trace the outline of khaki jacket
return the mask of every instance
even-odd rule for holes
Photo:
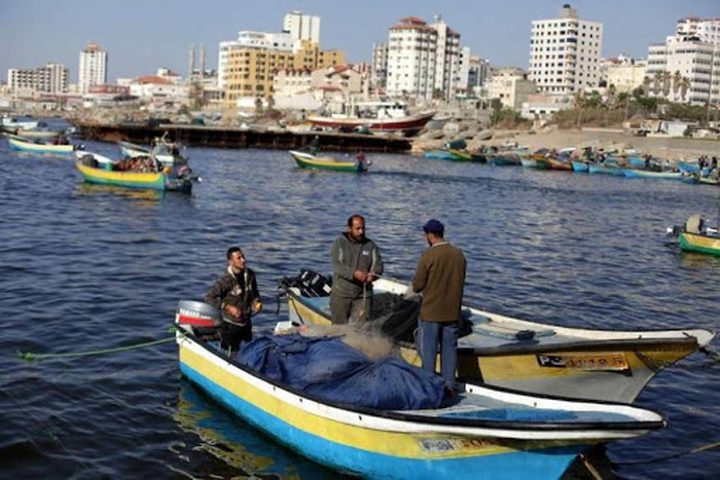
[[[446,242],[441,242],[427,249],[420,258],[413,280],[412,287],[415,292],[422,292],[423,298],[420,313],[420,319],[426,321],[445,322],[461,320],[461,310],[466,272],[466,260],[462,251]]]

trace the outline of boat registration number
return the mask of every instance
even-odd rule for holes
[[[567,368],[574,369],[603,371],[601,370],[614,371],[618,371],[630,369],[624,353],[618,352],[616,353],[592,354],[575,354],[553,355],[537,355],[538,364],[542,367]]]

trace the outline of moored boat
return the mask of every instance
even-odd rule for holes
[[[187,158],[180,153],[180,146],[176,143],[167,141],[164,136],[155,140],[153,146],[147,147],[124,141],[118,141],[123,156],[130,158],[152,156],[165,166],[170,166],[187,162]]]
[[[517,319],[470,307],[464,307],[463,335],[458,341],[458,378],[536,394],[557,395],[570,398],[616,401],[631,403],[657,372],[703,347],[713,339],[715,333],[701,329],[690,329],[655,331],[626,331],[596,330],[558,326]],[[388,279],[380,279],[374,285],[374,309],[371,315],[377,329],[392,337],[406,361],[419,363],[419,356],[415,348],[413,333],[417,325],[418,304],[402,299],[407,290],[406,286]],[[286,283],[289,316],[297,323],[330,325],[329,296],[310,297],[300,293],[301,278]]]
[[[370,405],[379,392],[364,387],[350,399],[337,395],[336,383],[350,382],[356,378],[346,376],[340,381],[318,384],[317,376],[328,377],[327,356],[322,356],[324,345],[333,346],[334,358],[346,355],[358,373],[390,371],[386,367],[404,369],[397,360],[385,359],[374,362],[353,349],[341,350],[339,338],[313,340],[311,345],[298,334],[284,340],[262,337],[245,346],[237,359],[227,357],[215,342],[196,333],[195,324],[207,321],[181,306],[176,317],[179,327],[177,336],[180,370],[184,376],[241,419],[308,458],[336,470],[368,478],[399,479],[428,479],[462,477],[479,472],[488,479],[559,478],[578,454],[595,444],[634,437],[665,426],[663,418],[655,412],[626,405],[562,400],[521,394],[466,384],[452,400],[421,406]],[[409,373],[422,379],[423,391],[436,399],[432,375],[417,369]],[[252,361],[252,351],[255,346],[267,347],[262,365]],[[385,392],[395,384],[390,382],[380,387],[383,404],[387,404]],[[307,371],[318,372],[310,385],[302,375]],[[322,373],[317,369],[291,367],[300,364],[310,366],[323,363]]]
[[[296,151],[289,151],[289,152],[299,167],[305,169],[311,169],[358,173],[367,171],[369,166],[369,162],[358,159],[351,161],[339,161],[330,156],[318,156],[306,152]]]
[[[678,171],[654,171],[650,170],[630,169],[624,169],[624,173],[625,177],[630,178],[660,179],[669,180],[681,180],[683,176],[682,172]]]
[[[193,182],[196,178],[191,175],[190,169],[186,166],[176,169],[169,167],[162,167],[153,162],[149,157],[142,159],[132,159],[128,162],[141,162],[143,166],[133,167],[125,161],[115,161],[97,154],[88,152],[76,152],[77,159],[76,166],[86,182],[98,184],[121,186],[122,187],[168,191],[191,192]]]
[[[573,160],[571,163],[573,172],[583,173],[584,172],[588,172],[589,174],[589,165],[587,161],[577,160]]]
[[[80,147],[69,143],[59,143],[47,142],[39,140],[34,140],[10,134],[5,134],[8,139],[8,142],[11,149],[19,151],[42,154],[69,155]]]
[[[356,131],[361,128],[371,131],[401,132],[407,135],[414,134],[421,130],[430,119],[437,113],[432,111],[410,114],[405,104],[401,102],[361,102],[348,107],[345,113],[322,115],[311,115],[306,119],[314,126],[320,128],[331,128],[343,131]]]
[[[704,218],[699,214],[695,214],[690,217],[683,226],[671,228],[668,233],[677,235],[681,250],[720,256],[720,233],[717,228],[710,227],[708,220]]]

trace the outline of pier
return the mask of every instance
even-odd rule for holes
[[[319,149],[331,151],[353,151],[362,150],[366,152],[405,153],[411,150],[411,139],[400,136],[308,131],[298,132],[281,129],[236,128],[179,124],[146,122],[148,123],[126,123],[110,124],[88,123],[74,123],[78,135],[84,139],[108,142],[126,141],[148,145],[154,138],[160,137],[166,132],[173,141],[181,142],[191,147],[244,148],[278,149],[283,150],[306,148],[316,136]]]

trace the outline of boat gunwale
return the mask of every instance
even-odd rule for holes
[[[567,433],[586,431],[589,436],[591,432],[614,431],[646,431],[667,427],[667,421],[663,415],[654,411],[619,402],[579,400],[539,394],[528,394],[510,389],[494,387],[490,388],[479,385],[470,385],[473,389],[477,388],[502,394],[561,403],[573,403],[585,406],[596,406],[600,407],[613,406],[632,411],[655,414],[660,420],[638,420],[619,422],[526,422],[510,420],[494,420],[409,414],[396,410],[379,410],[338,402],[332,402],[315,395],[309,394],[266,377],[239,363],[234,359],[220,356],[217,351],[195,335],[184,330],[177,332],[178,343],[188,339],[219,361],[224,362],[254,378],[299,399],[299,405],[293,404],[293,406],[327,419],[360,427],[378,430],[387,428],[374,427],[368,424],[360,417],[354,422],[349,422],[332,415],[331,413],[310,412],[302,400],[306,399],[322,407],[341,411],[347,414],[358,414],[393,422],[405,422],[426,427],[434,427],[433,433],[487,436],[519,440],[588,440],[607,437],[607,434],[577,438],[573,437],[535,437],[534,434],[544,434],[552,432]],[[398,432],[413,433],[427,433],[429,428],[422,428],[418,430],[393,430]],[[488,429],[492,432],[474,433],[469,429]],[[277,392],[265,391],[285,403],[289,403],[278,397]],[[529,436],[512,435],[512,433],[526,432]],[[565,411],[574,412],[569,407]],[[511,433],[502,434],[503,430]]]
[[[592,346],[596,350],[639,344],[644,347],[652,345],[691,344],[701,348],[697,338],[687,334],[688,331],[699,330],[710,332],[714,338],[714,333],[703,329],[690,329],[668,330],[659,329],[639,331],[637,333],[677,333],[676,337],[637,338],[597,339],[580,340],[572,342],[552,344],[543,344],[485,347],[474,347],[466,346],[458,347],[458,353],[473,353],[479,357],[492,356],[505,356],[516,355],[520,353],[534,354],[539,353],[551,353],[579,349],[588,350],[587,346]],[[328,318],[327,314],[311,303],[301,300],[305,298],[312,298],[299,295],[291,289],[287,289],[288,294],[299,300],[304,305],[323,317]],[[600,332],[609,334],[616,333],[634,333],[626,331],[607,329],[600,330],[565,327],[561,327],[583,332]],[[527,322],[545,328],[556,328],[554,324],[543,324],[510,318],[512,321]],[[393,342],[398,345],[409,348],[415,348],[411,342],[399,341]],[[480,312],[488,313],[464,303],[464,306]],[[499,315],[487,313],[487,315],[497,316]],[[685,337],[679,336],[685,333]]]

